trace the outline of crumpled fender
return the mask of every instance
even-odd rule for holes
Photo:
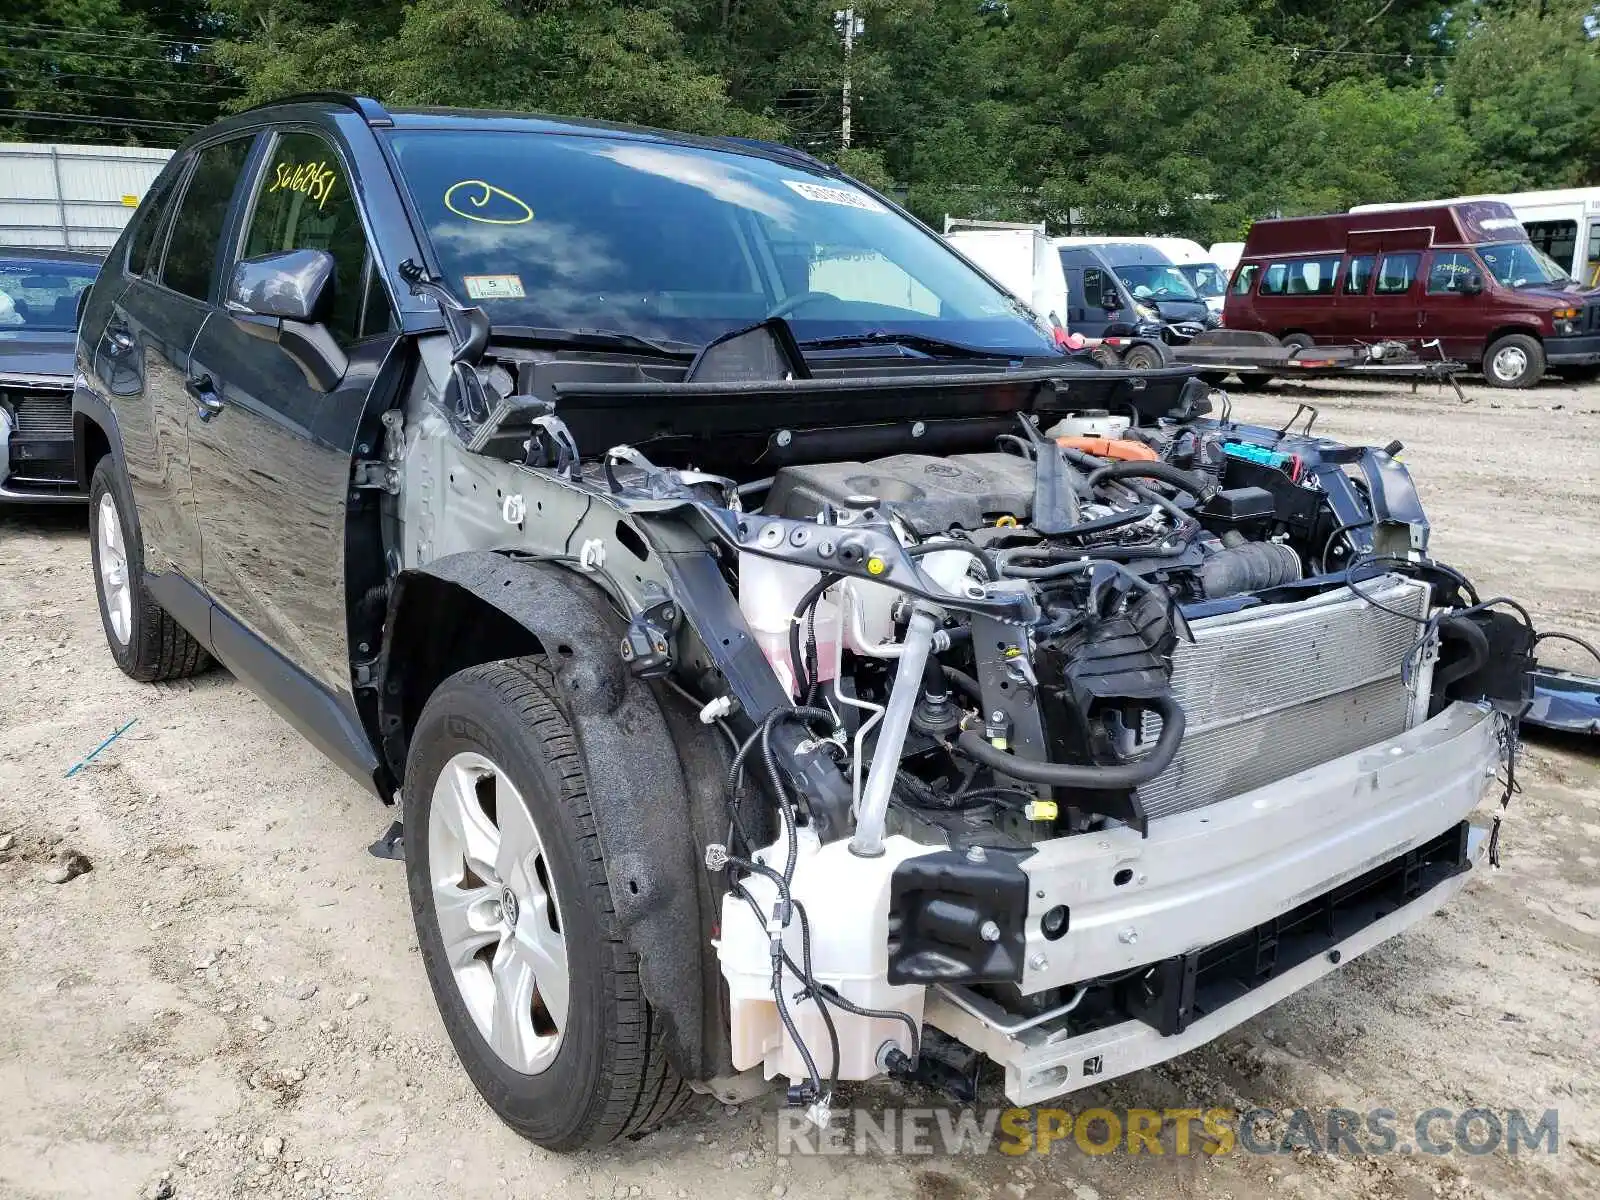
[[[448,585],[500,611],[532,634],[547,653],[558,684],[557,700],[574,730],[583,759],[615,914],[622,937],[638,958],[641,988],[666,1028],[668,1053],[679,1074],[694,1081],[732,1072],[718,966],[710,941],[720,904],[719,891],[701,864],[702,847],[723,838],[715,825],[723,815],[722,776],[728,759],[713,732],[673,698],[629,673],[619,655],[622,623],[602,590],[564,567],[484,551],[451,555],[399,576],[391,598],[379,694],[392,699],[402,682],[388,656],[398,616],[405,611],[407,589]]]

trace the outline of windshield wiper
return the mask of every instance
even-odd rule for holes
[[[666,339],[652,339],[622,331],[588,327],[554,328],[519,326],[497,326],[495,335],[511,339],[577,349],[605,349],[644,352],[672,358],[693,357],[701,348],[698,344]]]
[[[875,330],[854,334],[845,334],[801,340],[797,344],[803,349],[827,349],[882,345],[899,346],[933,356],[972,358],[977,357],[1015,357],[1006,352],[967,345],[923,334],[885,330]]]

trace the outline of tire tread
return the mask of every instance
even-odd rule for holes
[[[124,526],[121,530],[129,571],[135,586],[133,630],[125,663],[117,654],[108,627],[106,636],[121,669],[138,682],[162,682],[191,677],[210,669],[214,660],[195,638],[159,604],[149,590],[144,579],[142,535],[136,526],[137,511],[112,454],[101,458],[92,475],[90,500],[91,522],[98,520],[100,494],[104,491],[111,491]],[[91,551],[96,563],[96,588],[98,593],[98,542]],[[104,598],[99,598],[104,620]]]
[[[664,1025],[651,1009],[639,983],[637,959],[624,942],[619,931],[583,763],[572,727],[554,698],[560,691],[545,658],[533,657],[493,662],[469,668],[457,677],[463,681],[474,680],[493,690],[541,741],[547,760],[560,781],[560,801],[567,806],[581,832],[574,854],[587,878],[588,899],[600,916],[612,991],[618,1007],[612,1042],[614,1053],[608,1078],[602,1080],[603,1106],[584,1137],[585,1146],[598,1147],[621,1138],[635,1138],[653,1131],[681,1110],[692,1092],[668,1060]]]

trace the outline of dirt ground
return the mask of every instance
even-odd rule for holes
[[[1504,837],[1504,869],[1487,873],[1441,914],[1191,1056],[1069,1098],[1071,1106],[1391,1108],[1407,1123],[1428,1107],[1559,1110],[1558,1153],[1466,1155],[1086,1155],[1064,1142],[1049,1156],[779,1157],[774,1101],[702,1110],[672,1128],[607,1152],[560,1158],[529,1147],[491,1117],[452,1058],[417,958],[401,867],[365,854],[390,818],[260,702],[221,671],[180,685],[139,686],[117,672],[105,648],[93,597],[83,515],[10,511],[0,517],[0,1197],[662,1197],[1105,1198],[1209,1197],[1556,1198],[1600,1193],[1600,750],[1568,743],[1530,743]],[[1474,386],[1465,405],[1446,391],[1306,384],[1236,400],[1239,415],[1280,425],[1300,399],[1320,407],[1319,430],[1355,441],[1401,439],[1435,526],[1435,553],[1472,575],[1482,592],[1522,598],[1542,624],[1600,637],[1600,385],[1505,393]],[[86,853],[94,869],[62,885],[46,881],[51,858],[65,847]],[[844,1101],[874,1108],[935,1100],[865,1086]],[[126,731],[84,768],[72,768],[118,729]]]

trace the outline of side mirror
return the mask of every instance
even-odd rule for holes
[[[230,277],[225,302],[235,323],[249,334],[278,344],[301,369],[309,384],[321,391],[330,391],[341,381],[348,368],[348,359],[319,318],[332,289],[336,267],[334,257],[326,250],[299,249],[268,253],[237,262]]]
[[[1481,274],[1477,272],[1471,272],[1464,279],[1461,290],[1465,295],[1477,295],[1482,293],[1485,287],[1484,280]]]
[[[238,262],[232,272],[226,298],[227,307],[261,316],[308,322],[317,320],[325,298],[330,294],[335,270],[335,259],[325,250],[299,249],[268,253]]]

